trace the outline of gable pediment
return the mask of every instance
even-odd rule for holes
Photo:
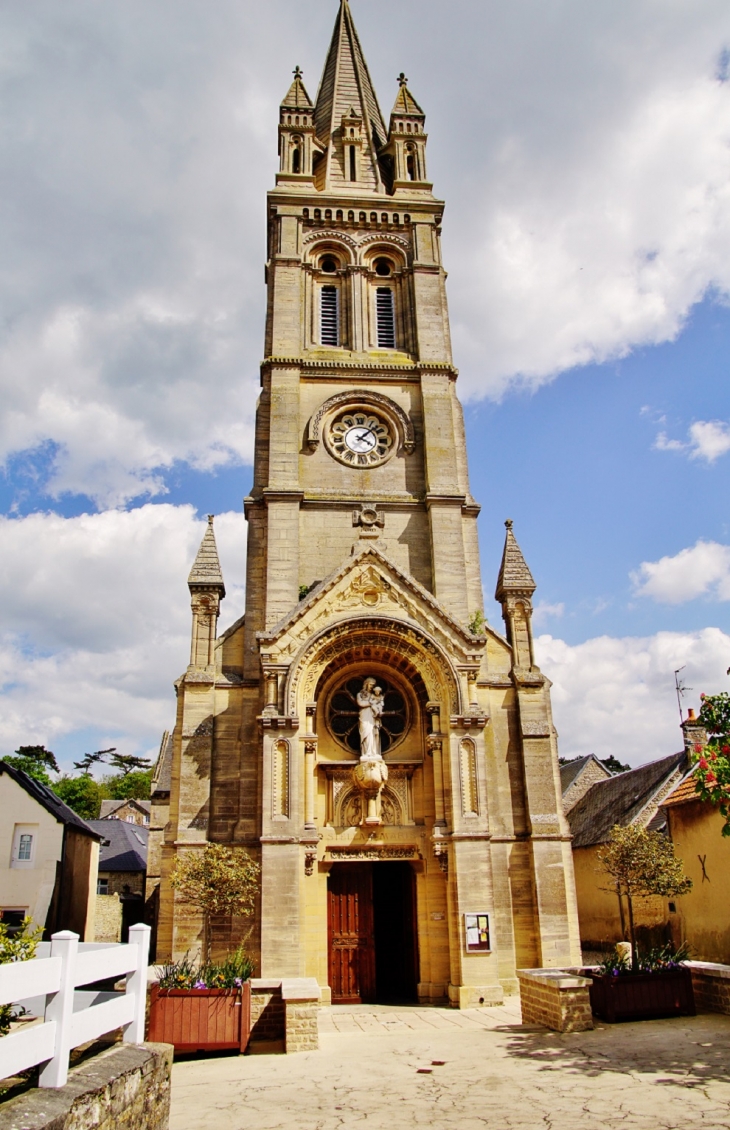
[[[290,614],[269,630],[257,633],[260,649],[271,656],[271,661],[284,661],[296,653],[304,643],[327,627],[349,619],[377,616],[417,626],[428,634],[459,661],[472,664],[480,660],[487,642],[487,635],[474,635],[448,612],[435,597],[376,548],[368,546],[346,560],[341,567],[314,588]]]

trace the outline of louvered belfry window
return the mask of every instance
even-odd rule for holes
[[[379,348],[394,349],[396,345],[395,328],[395,318],[394,295],[392,289],[385,287],[378,287],[376,293],[377,343]]]
[[[339,294],[337,286],[323,285],[320,292],[320,340],[322,345],[336,346],[340,345],[339,336]]]

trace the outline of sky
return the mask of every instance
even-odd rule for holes
[[[725,0],[481,0],[452,0],[447,11],[433,0],[352,0],[353,13],[386,117],[402,70],[427,115],[429,175],[446,204],[443,244],[460,396],[465,404],[472,490],[478,501],[486,611],[492,626],[503,627],[493,594],[508,517],[537,581],[535,627],[538,662],[551,680],[561,755],[612,755],[636,765],[681,749],[674,671],[687,685],[683,705],[699,707],[699,694],[729,689],[730,635],[730,9]],[[34,0],[33,5],[0,0],[0,168],[2,175],[0,282],[0,756],[22,744],[45,743],[67,768],[87,751],[108,747],[153,756],[175,713],[173,683],[188,663],[190,616],[186,578],[209,512],[213,514],[227,590],[221,629],[243,612],[246,526],[240,507],[251,481],[253,425],[264,324],[265,195],[276,173],[278,107],[297,64],[314,96],[335,18],[337,1],[239,0]]]

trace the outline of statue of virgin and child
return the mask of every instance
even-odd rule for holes
[[[382,690],[376,683],[376,679],[368,676],[356,698],[359,709],[360,760],[369,761],[382,761],[380,738],[381,718],[384,707],[384,698]]]

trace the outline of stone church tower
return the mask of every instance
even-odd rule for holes
[[[456,1008],[496,1002],[517,988],[515,969],[580,961],[570,841],[563,813],[548,683],[534,663],[531,624],[532,579],[509,523],[496,593],[506,624],[504,636],[484,622],[476,504],[469,491],[463,413],[457,397],[440,242],[444,203],[435,197],[427,175],[425,116],[402,75],[388,124],[383,119],[348,4],[342,0],[316,101],[311,100],[298,69],[279,113],[279,172],[268,198],[267,316],[252,491],[245,501],[248,540],[246,614],[218,637],[215,628],[225,591],[211,521],[190,575],[193,621],[190,665],[179,681],[168,818],[162,849],[158,959],[198,947],[202,923],[175,896],[168,879],[175,854],[199,850],[208,840],[246,847],[261,863],[261,902],[250,941],[261,977],[316,977],[324,1000],[449,1000]],[[250,923],[217,923],[215,947],[235,945]]]

